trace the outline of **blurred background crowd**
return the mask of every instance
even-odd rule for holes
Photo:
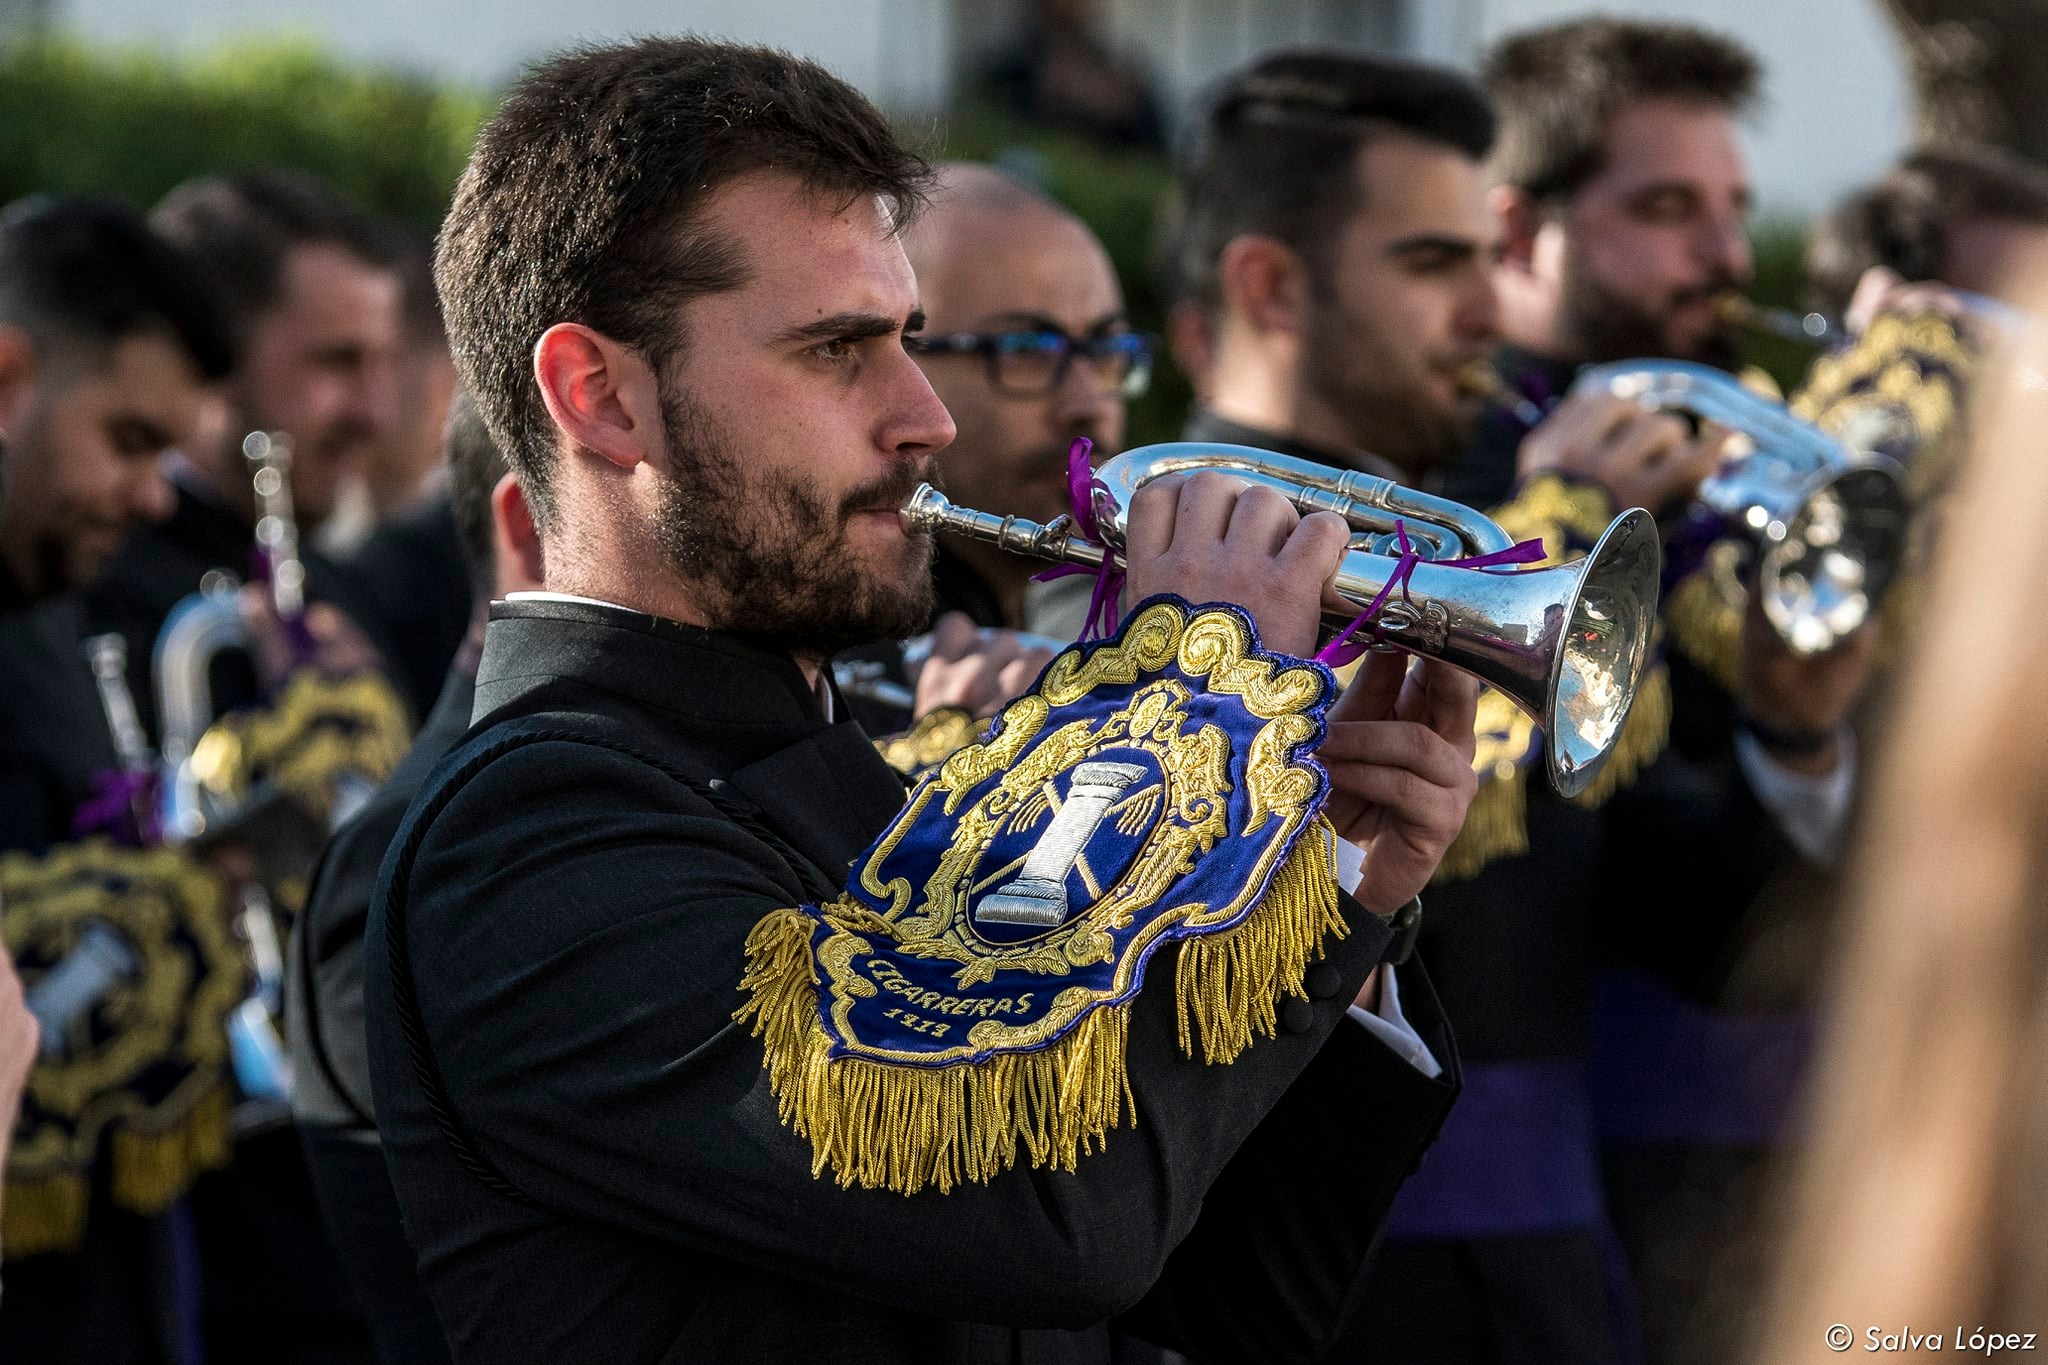
[[[1691,351],[1652,328],[1637,353],[1711,360],[1820,423],[1877,392],[1913,430],[1876,432],[1927,518],[1884,640],[1867,631],[1822,661],[1778,659],[1703,550],[1695,593],[1668,597],[1670,672],[1657,683],[1658,740],[1632,748],[1597,816],[1501,778],[1445,868],[1424,945],[1467,1059],[1466,1098],[1397,1218],[1336,1361],[1798,1361],[1828,1359],[1830,1325],[1966,1329],[2048,1331],[2043,1066],[2048,990],[2040,875],[2048,835],[2048,747],[2037,692],[2048,487],[2038,455],[2048,350],[2024,320],[2048,301],[2048,0],[1729,0],[1716,8],[1617,0],[1602,12],[1626,23],[1697,22],[1741,46],[1690,49],[1687,98],[1738,126],[1745,150],[1724,257],[1701,267],[1701,300],[1742,294],[1747,312]],[[790,48],[852,80],[948,171],[959,203],[909,246],[928,296],[999,299],[986,276],[1069,262],[1078,292],[1037,310],[1079,318],[1044,374],[988,351],[988,386],[1049,404],[1021,436],[962,355],[928,360],[965,449],[1036,454],[1081,434],[1108,450],[1191,436],[1294,449],[1369,449],[1472,506],[1530,508],[1531,476],[1554,500],[1511,531],[1571,546],[1575,479],[1678,513],[1721,447],[1634,480],[1530,434],[1600,347],[1546,354],[1531,299],[1506,288],[1477,336],[1505,342],[1470,455],[1403,457],[1399,429],[1255,409],[1240,376],[1270,362],[1225,243],[1289,203],[1285,183],[1249,195],[1220,88],[1248,106],[1340,73],[1258,64],[1276,50],[1366,52],[1486,75],[1499,119],[1460,123],[1456,89],[1375,113],[1527,194],[1531,243],[1551,191],[1501,169],[1543,164],[1544,51],[1512,40],[1585,15],[1568,0],[801,0],[591,0],[574,15],[526,2],[283,6],[251,0],[0,0],[0,197],[20,224],[67,195],[124,203],[194,258],[211,305],[185,305],[166,267],[154,302],[207,379],[237,366],[238,428],[296,436],[295,524],[309,579],[308,636],[254,639],[251,676],[212,681],[251,696],[282,692],[265,651],[384,676],[395,702],[334,702],[346,746],[380,780],[462,663],[477,598],[518,585],[521,549],[488,524],[501,462],[460,398],[433,282],[433,239],[477,131],[522,63],[574,41],[680,28]],[[28,1141],[9,1166],[0,1360],[428,1360],[363,1297],[416,1292],[402,1241],[396,1288],[336,1262],[323,1228],[359,1248],[396,1226],[351,1208],[350,1168],[372,1189],[382,1161],[340,1142],[310,1183],[283,1057],[287,959],[318,842],[236,872],[235,944],[179,943],[257,1021],[234,1040],[233,1120],[157,1131],[67,1185],[16,1178],[65,1166]],[[241,561],[269,506],[233,452],[202,421],[171,478],[176,497],[86,590],[0,620],[5,760],[1,891],[21,904],[50,878],[52,790],[33,762],[86,777],[132,765],[118,729],[89,754],[37,750],[60,703],[37,688],[90,638],[116,641],[78,679],[123,677],[143,703],[142,731],[168,758],[181,739],[150,666],[161,627],[212,566]],[[940,596],[980,625],[1061,633],[1059,604],[963,555]],[[77,933],[15,918],[7,942],[31,987],[78,953]],[[1081,337],[1158,335],[1156,344],[1090,353],[1108,384],[1073,413],[1056,410]],[[310,1103],[336,1132],[372,1125],[343,1058]],[[1002,512],[1007,464],[948,471],[961,500]],[[130,1081],[155,1111],[172,1112],[188,1058]],[[1884,318],[1935,322],[1864,357]],[[1512,774],[1530,741],[1504,721],[1494,758]],[[1497,1175],[1493,1143],[1523,1149],[1530,1181]],[[294,333],[295,299],[327,311]],[[909,686],[900,654],[870,664]]]

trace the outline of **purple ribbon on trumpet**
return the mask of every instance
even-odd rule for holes
[[[1071,443],[1067,456],[1070,502],[1077,531],[1087,539],[1106,548],[1102,564],[1094,570],[1080,565],[1060,565],[1035,575],[1033,581],[1049,581],[1080,574],[1092,575],[1095,581],[1083,627],[1077,639],[1084,643],[1114,634],[1125,576],[1109,554],[1096,509],[1097,493],[1107,495],[1108,489],[1095,477],[1091,458],[1092,440],[1082,436]]]
[[[1349,664],[1379,639],[1376,631],[1370,640],[1354,642],[1353,637],[1373,622],[1397,586],[1407,598],[1409,577],[1422,559],[1407,537],[1404,523],[1396,521],[1395,530],[1401,552],[1394,572],[1370,604],[1316,655],[1317,661],[1333,667]],[[1098,568],[1063,564],[1034,575],[1036,581],[1049,581],[1080,574],[1093,575],[1095,582],[1079,639],[1082,643],[1114,634],[1125,576],[1107,553]],[[1108,489],[1096,478],[1090,456],[1092,442],[1083,436],[1072,443],[1068,453],[1068,489],[1076,531],[1092,542],[1106,546],[1097,511],[1098,497],[1107,497]],[[1541,539],[1533,538],[1491,553],[1434,563],[1440,566],[1485,571],[1504,565],[1540,562],[1546,555]]]
[[[1380,631],[1374,630],[1370,639],[1354,640],[1354,636],[1373,623],[1397,586],[1405,599],[1409,601],[1409,580],[1416,566],[1424,561],[1407,537],[1404,522],[1396,520],[1395,531],[1400,552],[1395,570],[1373,600],[1327,644],[1315,655],[1316,661],[1332,667],[1341,667],[1354,661],[1380,639]],[[1442,567],[1459,568],[1483,572],[1501,565],[1533,563],[1542,560],[1546,553],[1540,538],[1531,538],[1504,549],[1459,559],[1430,562]]]

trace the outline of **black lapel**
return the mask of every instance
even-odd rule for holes
[[[849,865],[869,846],[902,807],[905,792],[900,780],[874,750],[870,741],[857,724],[844,721],[732,773],[731,784],[760,809],[766,822],[838,885],[843,882]]]

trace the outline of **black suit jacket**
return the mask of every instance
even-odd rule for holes
[[[1066,1175],[1024,1169],[943,1195],[847,1190],[812,1174],[809,1144],[780,1124],[757,1040],[733,1020],[747,934],[766,911],[837,893],[848,866],[902,805],[903,788],[854,723],[828,724],[794,665],[733,638],[597,606],[539,601],[495,608],[478,682],[476,727],[420,793],[386,865],[365,938],[365,986],[377,1111],[409,1235],[458,1361],[1105,1361],[1109,1324],[1217,1361],[1308,1355],[1333,1330],[1393,1193],[1434,1134],[1456,1088],[1453,1046],[1422,973],[1403,969],[1404,1004],[1448,1076],[1429,1081],[1343,1014],[1386,943],[1384,925],[1349,903],[1350,937],[1331,945],[1319,1000],[1230,1066],[1204,1067],[1179,1053],[1171,993],[1154,986],[1133,1005],[1127,1064],[1140,1118]]]
[[[305,910],[295,927],[285,982],[287,1034],[294,1079],[292,1108],[317,1196],[339,1258],[386,1365],[432,1365],[449,1357],[441,1329],[421,1287],[412,1250],[406,1241],[374,1117],[362,989],[362,937],[380,866],[414,793],[468,728],[474,693],[473,677],[460,667],[449,670],[438,700],[404,761],[361,811],[335,834],[315,871]]]

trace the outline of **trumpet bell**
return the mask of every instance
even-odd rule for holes
[[[1556,791],[1568,797],[1581,794],[1598,776],[1614,749],[1650,658],[1661,562],[1659,538],[1654,520],[1642,509],[1632,509],[1609,527],[1588,557],[1565,570],[1576,570],[1576,582],[1561,615],[1565,630],[1554,655],[1543,720],[1546,772]]]
[[[1781,517],[1765,517],[1757,582],[1766,619],[1793,653],[1810,657],[1827,651],[1866,623],[1894,577],[1907,533],[1908,505],[1901,476],[1893,462],[1872,456],[1863,463],[1823,472],[1795,491]]]

